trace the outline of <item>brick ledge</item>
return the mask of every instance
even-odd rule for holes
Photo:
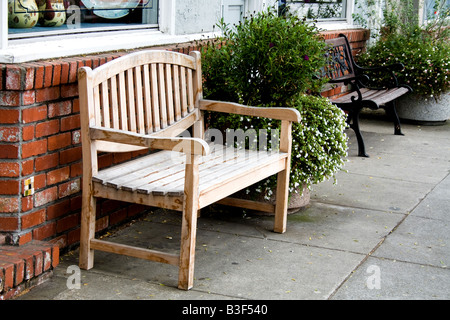
[[[40,241],[33,241],[21,246],[16,246],[0,245],[0,300],[5,300],[10,299],[19,294],[45,281],[52,275],[52,271],[59,263],[59,247],[58,245]]]

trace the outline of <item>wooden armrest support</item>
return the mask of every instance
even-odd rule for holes
[[[197,138],[177,137],[152,137],[136,133],[119,131],[114,129],[95,127],[90,127],[89,131],[91,139],[96,140],[101,140],[150,148],[157,149],[175,151],[183,152],[187,154],[206,155],[210,153],[210,149],[206,141]]]
[[[201,99],[200,102],[199,107],[201,110],[210,111],[230,113],[243,115],[269,118],[279,120],[285,120],[295,122],[300,122],[301,118],[300,113],[296,110],[292,108],[275,108],[253,107],[248,106],[236,103]]]

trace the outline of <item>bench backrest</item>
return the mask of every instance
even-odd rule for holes
[[[325,41],[329,48],[328,55],[329,60],[329,64],[325,67],[324,71],[324,75],[329,78],[334,80],[335,79],[346,78],[355,77],[355,62],[354,62],[349,42],[345,36],[341,34],[338,38],[330,39]]]
[[[158,135],[164,131],[164,135],[175,136],[193,125],[199,116],[198,102],[202,94],[200,52],[192,52],[189,56],[175,52],[155,50],[148,50],[129,54],[111,61],[93,70],[87,66],[79,69],[80,108],[82,125],[87,122],[89,127],[101,127],[132,132],[147,135]],[[111,152],[135,150],[139,148],[105,142],[96,144],[97,150]]]

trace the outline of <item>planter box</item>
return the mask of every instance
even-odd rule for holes
[[[444,94],[443,93],[439,99],[431,98],[426,98],[422,96],[411,94],[402,97],[398,99],[397,107],[396,107],[399,118],[408,122],[427,125],[439,125],[445,123],[450,117],[450,92]]]

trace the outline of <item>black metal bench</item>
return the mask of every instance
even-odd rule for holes
[[[348,113],[347,123],[354,131],[356,135],[358,143],[358,156],[368,157],[365,148],[364,141],[359,128],[359,114],[363,108],[369,108],[373,110],[383,107],[388,115],[394,123],[394,133],[397,135],[402,135],[400,122],[395,107],[395,99],[413,90],[408,85],[399,85],[396,77],[394,71],[403,69],[403,65],[399,63],[386,66],[367,68],[360,67],[355,63],[347,37],[341,33],[338,38],[325,40],[329,47],[329,64],[324,70],[324,75],[330,79],[329,83],[333,84],[342,83],[349,86],[350,90],[343,95],[335,98],[331,98],[331,102],[339,107]],[[390,72],[389,80],[379,87],[371,87],[369,84],[371,79],[368,75],[372,72]]]

